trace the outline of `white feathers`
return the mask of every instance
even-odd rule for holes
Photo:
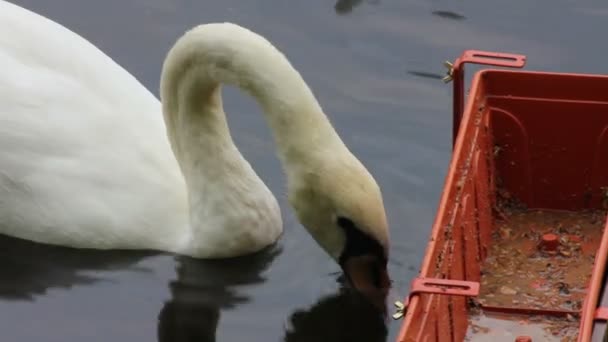
[[[283,231],[280,209],[276,199],[235,146],[230,135],[222,105],[220,84],[227,83],[240,87],[258,101],[272,130],[291,192],[306,195],[290,197],[303,223],[334,259],[343,248],[343,237],[332,220],[338,209],[360,220],[366,231],[384,238],[386,225],[382,203],[375,181],[343,144],[303,79],[280,51],[264,38],[240,26],[228,23],[200,25],[183,35],[169,52],[161,74],[161,103],[132,76],[86,40],[58,24],[22,8],[0,0],[0,175],[0,233],[44,243],[84,248],[111,249],[154,249],[207,258],[230,257],[254,252],[275,242]]]

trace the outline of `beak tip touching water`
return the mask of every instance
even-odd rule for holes
[[[390,287],[390,280],[387,268],[385,263],[381,262],[376,258],[372,256],[358,256],[351,258],[344,263],[343,270],[350,286],[365,297],[377,308],[386,314],[386,300]]]

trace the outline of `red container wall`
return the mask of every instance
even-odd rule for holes
[[[487,128],[489,124],[485,111],[476,110],[472,115],[465,115],[462,122],[460,136],[454,150],[453,155],[433,229],[421,271],[420,277],[478,281],[480,261],[485,257],[490,236],[491,215],[494,181],[490,173],[492,166],[488,151],[492,150]],[[462,341],[467,327],[466,298],[431,294],[422,294],[413,298],[404,320],[404,324],[398,341]],[[478,109],[484,107],[485,87],[473,86],[481,101],[475,102]]]
[[[531,208],[562,209],[575,210],[601,207],[607,198],[603,187],[608,186],[608,77],[495,70],[488,70],[476,74],[463,118],[433,229],[421,270],[421,277],[479,281],[480,263],[486,256],[493,225],[492,209],[496,200],[497,185]],[[422,294],[412,297],[398,341],[463,341],[467,326],[467,309],[465,297]],[[603,274],[605,258],[595,267]]]

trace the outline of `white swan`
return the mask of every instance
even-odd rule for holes
[[[280,159],[287,176],[289,200],[302,224],[326,252],[341,265],[347,276],[358,289],[387,286],[388,230],[380,189],[366,169],[342,142],[305,82],[284,56],[266,39],[242,27],[228,23],[200,25],[183,35],[168,53],[161,74],[161,103],[132,76],[86,40],[61,25],[10,3],[0,0],[0,233],[38,242],[81,248],[112,249],[149,249],[166,251],[202,258],[222,258],[252,253],[275,242],[283,232],[278,202],[233,143],[223,110],[220,83],[233,84],[253,96],[262,107],[273,133]]]

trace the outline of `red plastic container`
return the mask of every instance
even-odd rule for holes
[[[601,341],[605,333],[608,310],[602,309],[602,301],[608,301],[602,294],[608,246],[605,212],[608,198],[608,136],[608,76],[536,72],[500,69],[484,69],[474,75],[469,96],[464,107],[464,63],[471,63],[520,68],[525,64],[525,56],[471,50],[465,52],[452,66],[449,79],[454,81],[454,148],[449,170],[419,276],[413,281],[411,291],[405,302],[406,311],[397,341],[464,341],[467,335],[475,340],[548,341],[528,334],[528,328],[538,321],[575,326],[575,335],[570,335],[572,341]],[[523,259],[512,275],[500,278],[498,274],[509,268],[499,266],[489,271],[484,268],[505,255],[495,254],[507,250]],[[561,297],[550,295],[558,289],[542,286],[586,268],[590,271],[570,279],[586,284],[581,292],[570,291],[560,282]],[[471,322],[481,312],[515,323],[509,328],[497,328],[491,324],[477,332]],[[563,221],[556,212],[586,213],[593,210],[601,213],[599,227],[597,220],[583,227],[574,221]],[[526,226],[519,209],[543,216],[545,221]],[[578,294],[582,299],[579,306],[565,308],[561,299]],[[547,269],[536,268],[537,273],[522,270],[547,261]],[[524,286],[516,285],[516,277],[536,280]],[[513,203],[518,205],[506,216],[502,211]],[[502,335],[492,335],[494,329],[501,329]],[[534,298],[538,291],[546,302]],[[503,279],[504,284],[492,284],[496,279]],[[503,296],[503,304],[493,298]],[[521,232],[523,226],[535,228]],[[560,305],[551,306],[553,299]]]

